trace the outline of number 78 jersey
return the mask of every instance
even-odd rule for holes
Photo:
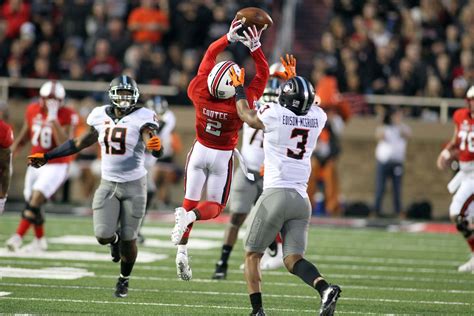
[[[98,133],[98,141],[101,147],[101,168],[102,178],[106,180],[120,183],[132,181],[139,179],[147,174],[144,163],[145,159],[145,145],[142,139],[141,133],[144,126],[148,124],[154,124],[158,129],[155,112],[145,108],[138,108],[124,117],[117,119],[114,114],[112,106],[105,105],[100,107],[96,107],[88,116],[87,121],[88,125],[95,128]]]
[[[265,156],[264,165],[264,189],[269,188],[293,188],[304,197],[307,197],[307,185],[311,169],[311,163],[310,159],[312,152],[316,145],[318,137],[326,123],[327,117],[326,113],[320,108],[316,106],[312,106],[308,113],[302,116],[298,116],[291,111],[274,102],[269,104],[264,104],[258,111],[258,116],[264,125],[264,152]]]
[[[462,167],[462,162],[467,162],[474,161],[474,118],[471,117],[470,112],[468,108],[457,109],[453,116],[453,121],[456,126],[457,130],[456,140],[456,144],[460,152],[459,155],[459,159],[461,163],[461,169]]]

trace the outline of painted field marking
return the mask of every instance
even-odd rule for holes
[[[58,237],[48,238],[48,242],[54,244],[79,245],[95,245],[99,246],[95,237],[91,236],[77,235],[67,235]],[[211,240],[194,238],[189,240],[188,246],[189,248],[203,250],[219,248],[222,246],[220,242]],[[176,247],[169,238],[165,240],[161,239],[155,239],[147,238],[145,241],[144,246],[148,247],[159,248],[164,248],[175,249]]]
[[[383,302],[388,303],[419,303],[423,304],[446,305],[474,306],[474,304],[464,302],[448,301],[425,301],[393,299],[377,298],[366,298],[348,297],[344,296],[340,298],[340,300],[359,301]],[[207,291],[185,290],[171,290],[149,289],[132,289],[132,291],[143,292],[189,294],[231,296],[248,296],[248,294],[243,292],[241,293],[217,291]],[[266,297],[282,298],[313,299],[317,298],[316,293],[314,296],[302,295],[269,294],[265,294]],[[88,289],[97,290],[112,290],[112,288],[102,287],[92,287],[70,286],[51,286],[47,285],[44,287],[53,288]]]
[[[63,299],[41,298],[33,298],[11,297],[0,297],[0,300],[9,300],[32,301],[57,302],[61,302],[89,304],[109,304],[128,305],[151,306],[178,307],[176,308],[202,308],[209,309],[211,308],[216,309],[239,310],[245,310],[247,311],[251,309],[250,307],[244,307],[220,305],[219,306],[213,305],[200,305],[182,304],[141,302],[119,301],[105,301],[91,300]],[[338,309],[336,314],[345,314],[368,315],[383,315],[390,316],[403,315],[407,314],[392,314],[394,313],[386,314],[365,312],[361,312],[349,311],[345,312]],[[275,308],[267,308],[266,306],[265,311],[286,312],[294,312],[311,313],[315,314],[316,310],[300,310],[281,308],[283,309]]]
[[[0,257],[13,258],[31,258],[38,259],[61,260],[86,261],[112,261],[109,253],[88,252],[82,251],[52,251],[30,252],[11,252],[5,249],[0,248]],[[163,254],[159,254],[142,251],[138,253],[137,262],[148,263],[166,259],[169,257]]]
[[[0,267],[0,278],[22,278],[45,279],[75,280],[84,277],[93,277],[95,274],[84,269],[61,267],[53,267],[38,269],[13,268],[11,267]]]
[[[0,292],[0,297],[2,297],[7,296],[11,294],[11,292]]]

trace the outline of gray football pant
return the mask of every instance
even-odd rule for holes
[[[277,188],[270,188],[264,190],[251,212],[250,219],[245,239],[245,249],[249,252],[254,252],[263,253],[268,246],[273,242],[278,232],[281,232],[281,236],[283,240],[283,256],[285,257],[291,254],[297,254],[304,255],[307,243],[307,238],[311,209],[310,203],[308,198],[303,198],[295,189]]]
[[[93,219],[95,235],[98,238],[111,238],[120,226],[120,235],[122,240],[127,241],[136,240],[140,224],[145,214],[147,181],[146,176],[137,180],[121,183],[108,181],[103,179],[95,193],[92,205],[93,211]]]

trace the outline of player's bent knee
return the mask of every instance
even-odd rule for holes
[[[456,227],[459,232],[466,238],[471,238],[469,237],[473,236],[473,231],[470,227],[468,219],[466,217],[459,215],[458,215],[455,220]]]
[[[110,243],[111,239],[115,237],[114,236],[115,230],[110,228],[108,225],[101,224],[103,225],[96,225],[94,229],[95,235],[97,239],[100,244],[105,244]],[[105,243],[101,242],[102,241],[104,241],[105,239]]]
[[[297,254],[290,254],[284,258],[284,262],[285,266],[290,273],[293,273],[293,269],[295,264],[304,257],[301,256],[303,255]]]
[[[121,240],[129,242],[130,241],[136,240],[138,236],[138,231],[132,227],[128,226],[125,226],[121,228]]]
[[[30,205],[28,203],[22,213],[22,217],[31,223],[37,225],[41,225],[45,222],[43,215],[42,215],[40,207],[33,207]]]

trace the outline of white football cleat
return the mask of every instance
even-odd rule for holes
[[[22,244],[22,238],[20,235],[16,234],[13,234],[6,242],[6,246],[9,251],[15,252],[19,250]]]
[[[266,250],[261,260],[260,266],[262,270],[271,270],[280,268],[284,266],[283,255],[282,243],[277,243],[277,246],[276,251],[271,251],[268,247]]]
[[[171,234],[171,238],[172,242],[176,245],[178,245],[182,238],[182,237],[186,230],[188,225],[186,215],[186,211],[183,207],[179,207],[175,209],[175,225],[173,229]]]
[[[192,278],[192,271],[189,265],[188,257],[186,253],[182,252],[178,252],[176,258],[177,276],[182,280],[186,281],[190,281]]]
[[[43,238],[35,238],[28,244],[21,248],[22,251],[29,252],[41,252],[46,251],[48,247],[47,242],[45,237],[41,237]]]
[[[462,265],[458,267],[458,271],[461,272],[474,272],[474,253],[469,260],[467,262]]]

